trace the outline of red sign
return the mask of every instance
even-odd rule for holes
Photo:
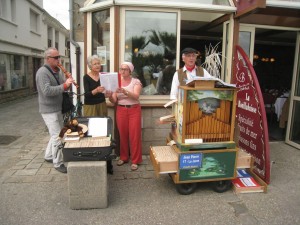
[[[270,181],[270,170],[269,147],[269,140],[267,122],[264,104],[262,95],[255,71],[254,71],[253,67],[246,54],[240,46],[236,46],[236,49],[234,59],[234,74],[233,81],[239,89],[237,95],[236,120],[237,125],[236,128],[239,132],[238,142],[239,148],[251,154],[255,158],[254,167],[254,172],[268,184]]]

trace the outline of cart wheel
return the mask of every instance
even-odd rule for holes
[[[183,195],[187,195],[192,194],[195,190],[197,186],[197,183],[185,183],[181,184],[175,184],[175,185],[177,192]]]
[[[219,181],[213,182],[213,189],[215,192],[222,193],[226,191],[230,188],[231,184],[231,180],[223,180]]]

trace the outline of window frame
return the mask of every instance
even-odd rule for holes
[[[180,30],[181,13],[180,9],[175,9],[151,8],[133,7],[129,7],[123,6],[125,7],[120,7],[120,38],[119,43],[120,49],[119,62],[120,62],[124,61],[125,55],[125,23],[126,11],[138,11],[143,12],[141,11],[150,12],[157,12],[176,13],[177,15],[177,19],[176,36],[177,40],[176,41],[176,60],[175,58],[176,64],[176,70],[179,69],[180,61],[180,56],[179,52],[180,46]],[[142,106],[161,106],[170,101],[170,96],[168,95],[140,95],[140,101]]]

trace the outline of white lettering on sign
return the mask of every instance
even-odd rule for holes
[[[238,118],[239,123],[243,123],[252,127],[253,127],[253,122],[254,124],[253,119],[249,118],[247,118],[243,116],[240,114],[239,113]]]
[[[239,99],[238,101],[238,107],[250,112],[256,113],[257,111],[257,109],[248,103],[246,102],[241,102]]]

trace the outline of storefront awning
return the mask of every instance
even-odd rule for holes
[[[115,5],[122,6],[148,7],[171,8],[187,10],[203,10],[207,11],[227,13],[231,13],[236,11],[236,7],[232,3],[232,1],[226,0],[202,0],[200,3],[199,0],[184,0],[186,1],[178,0],[133,0],[98,0],[96,1],[91,1],[87,3],[84,7],[79,10],[82,12],[88,12],[95,11],[101,9],[110,7]]]

